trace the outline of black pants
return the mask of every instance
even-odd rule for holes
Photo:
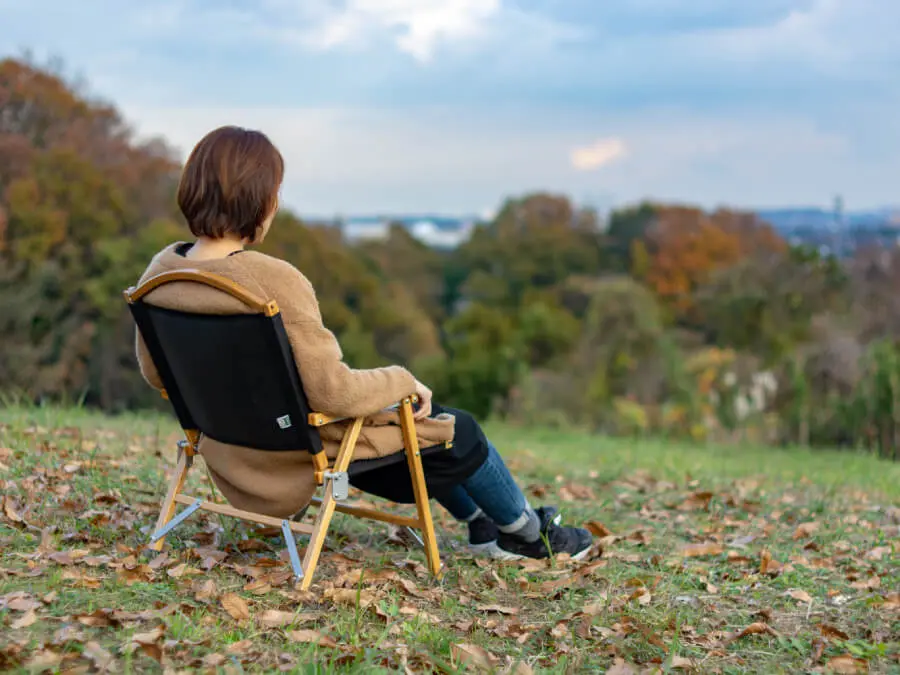
[[[452,448],[446,448],[442,445],[422,449],[422,460],[426,483],[430,497],[439,497],[452,487],[466,480],[478,469],[488,456],[488,445],[486,436],[475,418],[469,412],[432,404],[432,416],[447,413],[455,416],[454,440]],[[353,486],[365,492],[399,503],[415,503],[410,475],[405,454],[401,452],[390,456],[351,463],[350,481]]]

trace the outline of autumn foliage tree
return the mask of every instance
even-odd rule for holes
[[[691,317],[694,309],[693,293],[699,285],[707,280],[714,271],[727,268],[748,257],[783,252],[788,245],[768,224],[761,222],[754,214],[723,210],[707,213],[698,208],[679,207],[657,207],[653,221],[645,235],[648,257],[644,280],[656,293],[664,304],[681,316]]]
[[[191,237],[173,201],[180,168],[174,151],[159,141],[139,143],[113,107],[81,96],[60,75],[21,61],[9,59],[0,62],[0,308],[0,381],[6,391],[18,391],[31,398],[78,398],[108,409],[121,409],[150,402],[150,393],[138,375],[133,352],[134,326],[120,292],[136,281],[153,255],[167,244]],[[339,335],[348,363],[360,367],[411,361],[440,351],[436,324],[421,306],[421,287],[390,277],[396,269],[385,267],[386,273],[344,243],[339,229],[308,227],[289,212],[282,212],[261,250],[288,260],[303,270],[317,288],[326,324]]]
[[[123,373],[129,327],[121,305],[121,289],[136,278],[143,262],[178,230],[173,218],[172,192],[178,168],[171,151],[161,143],[135,144],[125,123],[111,106],[78,96],[59,76],[18,60],[0,60],[0,208],[3,224],[0,230],[0,306],[4,307],[0,328],[0,341],[5,345],[0,356],[0,379],[7,388],[21,389],[35,396],[83,395],[112,409],[118,399],[131,404],[138,392]]]
[[[779,377],[779,395],[769,405],[777,414],[776,438],[823,444],[867,444],[895,457],[900,447],[900,330],[895,298],[900,256],[885,250],[864,251],[848,263],[792,246],[751,213],[721,209],[714,211],[646,202],[613,211],[605,221],[559,194],[536,192],[506,199],[495,218],[477,225],[471,239],[453,251],[433,251],[397,224],[383,241],[348,243],[339,227],[310,225],[283,208],[260,250],[298,266],[315,286],[325,324],[338,336],[346,361],[355,368],[402,363],[433,388],[439,401],[485,416],[498,413],[530,423],[580,424],[609,433],[661,433],[703,438],[711,419],[728,420],[728,433],[738,429],[736,411],[721,409],[741,398],[740,384],[762,366]],[[112,411],[161,404],[139,377],[133,352],[134,325],[121,295],[163,246],[191,237],[173,200],[181,165],[174,150],[161,141],[138,141],[114,107],[85,95],[56,71],[7,58],[0,63],[0,392],[17,392],[29,399],[80,400]]]

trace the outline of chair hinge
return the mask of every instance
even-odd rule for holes
[[[179,453],[186,453],[186,460],[185,464],[186,468],[191,468],[193,464],[193,453],[186,452],[188,451],[186,450],[193,447],[190,442],[186,440],[180,440],[177,444],[178,449]]]
[[[349,496],[349,476],[346,471],[340,472],[334,472],[326,471],[324,474],[324,479],[331,480],[331,486],[333,498],[337,501],[343,501]]]

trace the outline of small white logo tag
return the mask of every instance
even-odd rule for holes
[[[278,425],[281,429],[286,429],[292,426],[289,414],[276,418]]]

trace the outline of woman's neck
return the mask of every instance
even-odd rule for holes
[[[244,246],[243,242],[239,240],[230,238],[214,239],[206,237],[199,237],[196,241],[186,253],[186,258],[202,260],[224,258],[237,251],[243,250]]]

